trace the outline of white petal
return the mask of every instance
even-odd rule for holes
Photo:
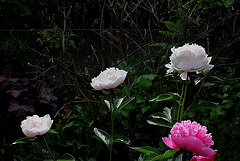
[[[180,76],[182,80],[187,80],[187,76],[188,72],[186,71],[185,71],[181,73]]]

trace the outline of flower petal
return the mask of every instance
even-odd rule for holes
[[[172,140],[171,136],[170,134],[168,138],[166,137],[162,138],[163,142],[168,146],[173,149],[180,149],[180,147],[177,147]]]
[[[187,76],[188,74],[187,73],[189,72],[185,71],[181,73],[180,76],[182,80],[187,80]]]
[[[212,149],[208,147],[205,147],[204,149],[203,147],[201,151],[196,154],[198,154],[205,157],[210,157],[214,155],[215,154],[215,150]]]

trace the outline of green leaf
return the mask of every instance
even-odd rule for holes
[[[145,96],[140,92],[137,97],[137,99],[136,103],[142,103],[146,101],[146,96]]]
[[[177,161],[182,161],[183,154],[181,154],[174,160]]]
[[[197,104],[194,104],[191,108],[191,110],[209,110],[218,109],[220,107],[218,103],[215,103],[213,102],[200,100]]]
[[[140,155],[138,159],[138,161],[144,161],[142,155]]]
[[[224,81],[220,78],[215,76],[208,76],[210,77],[220,81]]]
[[[153,81],[155,77],[159,76],[158,75],[150,74],[148,75],[141,75],[141,76],[137,78],[136,82],[138,86],[139,90],[143,90],[143,91],[147,90],[151,87],[152,83],[152,81]]]
[[[174,23],[170,21],[166,21],[162,22],[164,23],[170,32],[174,32],[176,27],[175,23]]]
[[[170,109],[166,107],[165,107],[163,111],[164,116],[165,114],[165,119],[169,121],[168,122],[172,123],[171,110],[172,109]]]
[[[223,1],[223,2],[225,6],[225,7],[229,7],[231,4],[232,6],[233,0],[227,0]]]
[[[68,123],[63,127],[61,131],[63,132],[66,128],[69,128],[73,126],[78,126],[79,124],[79,123],[75,121],[71,121],[73,122]]]
[[[163,159],[167,159],[174,155],[178,150],[169,150],[167,151],[163,154],[162,155],[158,155],[158,156],[152,159],[152,161],[163,160]]]
[[[163,43],[156,43],[149,45],[151,46],[164,48],[169,44],[165,42],[161,42]]]
[[[154,154],[159,155],[159,151],[156,149],[152,147],[148,146],[144,146],[142,147],[130,147],[130,148],[143,153],[148,154]]]
[[[119,108],[121,104],[125,97],[122,98],[114,100],[114,108],[117,109]]]
[[[75,43],[74,40],[70,40],[71,47],[72,46],[75,50],[77,48]]]
[[[129,128],[129,124],[127,119],[124,119],[124,120],[120,122],[127,128]]]
[[[162,94],[155,98],[151,100],[148,101],[150,102],[155,101],[159,102],[157,101],[175,101],[179,103],[180,98],[179,94],[170,92],[171,93]]]
[[[170,127],[171,129],[172,126],[176,121],[178,107],[174,107],[176,106],[172,107],[171,109],[166,107],[164,108],[163,113],[158,113],[151,115],[153,119],[152,120],[148,120],[148,123],[155,125],[167,127]]]
[[[155,77],[158,77],[158,75],[154,74],[149,74],[145,75],[142,75],[143,78],[151,80],[151,81],[154,80]]]
[[[130,141],[127,137],[123,136],[121,137],[117,137],[119,138],[114,139],[114,142],[118,142],[127,144],[128,146],[130,143]]]
[[[143,160],[144,161],[152,161],[156,156],[156,154],[145,154]]]
[[[120,107],[116,109],[116,114],[122,110],[120,109],[122,109],[126,106],[134,99],[135,99],[135,97],[131,97],[133,98],[130,98],[126,100],[122,103],[121,103]]]
[[[163,127],[172,128],[172,124],[171,124],[168,122],[161,119],[150,119],[152,120],[147,120],[148,123],[152,125],[155,125]]]
[[[144,113],[149,109],[152,107],[149,105],[147,105],[142,107],[142,112]]]
[[[172,38],[174,34],[170,33],[172,32],[166,31],[161,30],[160,32],[159,30],[160,33],[167,36],[171,38],[171,36]]]
[[[163,154],[165,158],[168,158],[174,155],[178,150],[179,149],[173,150],[171,149],[167,151]]]
[[[94,132],[106,145],[109,149],[110,149],[110,148],[112,144],[113,143],[111,138],[109,134],[106,132],[100,129],[94,128]]]
[[[57,132],[51,129],[47,132],[50,133],[58,134],[57,133]]]
[[[20,144],[28,142],[30,142],[34,141],[37,137],[24,137],[19,139],[18,139],[14,142],[11,144]]]
[[[159,113],[161,112],[157,113],[152,115],[151,114],[152,118],[158,119],[162,119],[168,121],[166,122],[171,122],[171,120],[163,113]],[[165,108],[164,107],[164,109],[165,109]]]
[[[204,82],[203,85],[203,87],[207,87],[215,85],[214,83],[210,82]]]
[[[75,159],[71,154],[68,153],[64,154],[61,158],[61,159],[56,160],[58,161],[75,161]]]
[[[106,100],[104,100],[105,103],[109,109],[110,110],[111,110],[110,101]],[[112,112],[114,110],[113,107],[113,103],[112,106]]]

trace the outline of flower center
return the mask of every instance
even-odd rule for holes
[[[35,128],[39,126],[39,122],[35,121],[31,120],[33,121],[29,121],[31,122],[27,125],[28,130],[29,129]]]

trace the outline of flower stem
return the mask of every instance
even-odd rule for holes
[[[56,160],[53,155],[50,149],[44,136],[43,135],[43,139],[49,152],[51,157],[50,158],[55,161],[56,161]]]
[[[183,116],[184,108],[186,99],[187,91],[188,82],[188,78],[187,76],[186,82],[184,94],[183,101],[181,107],[180,120],[181,122],[183,118]]]
[[[182,103],[182,98],[183,100],[182,96],[183,98],[184,87],[184,83],[182,86],[181,96],[180,101],[181,99],[181,103],[179,103],[179,105],[177,117],[177,122],[180,122],[180,115]]]
[[[187,93],[188,79],[188,75],[186,81],[185,86],[183,83],[181,95],[181,100],[182,100],[180,104],[179,105],[177,118],[177,122],[181,122],[183,118],[184,109],[186,98]]]
[[[187,112],[196,100],[199,95],[200,92],[202,88],[204,82],[206,78],[204,77],[199,88],[197,93],[196,96],[192,102],[187,108],[183,115],[183,119],[184,118]]]
[[[112,91],[110,91],[110,107],[111,121],[111,140],[113,141],[113,124],[114,119],[113,110],[113,100]],[[112,154],[113,144],[114,143],[112,142],[110,146],[110,150],[109,161],[113,160],[112,159]]]

